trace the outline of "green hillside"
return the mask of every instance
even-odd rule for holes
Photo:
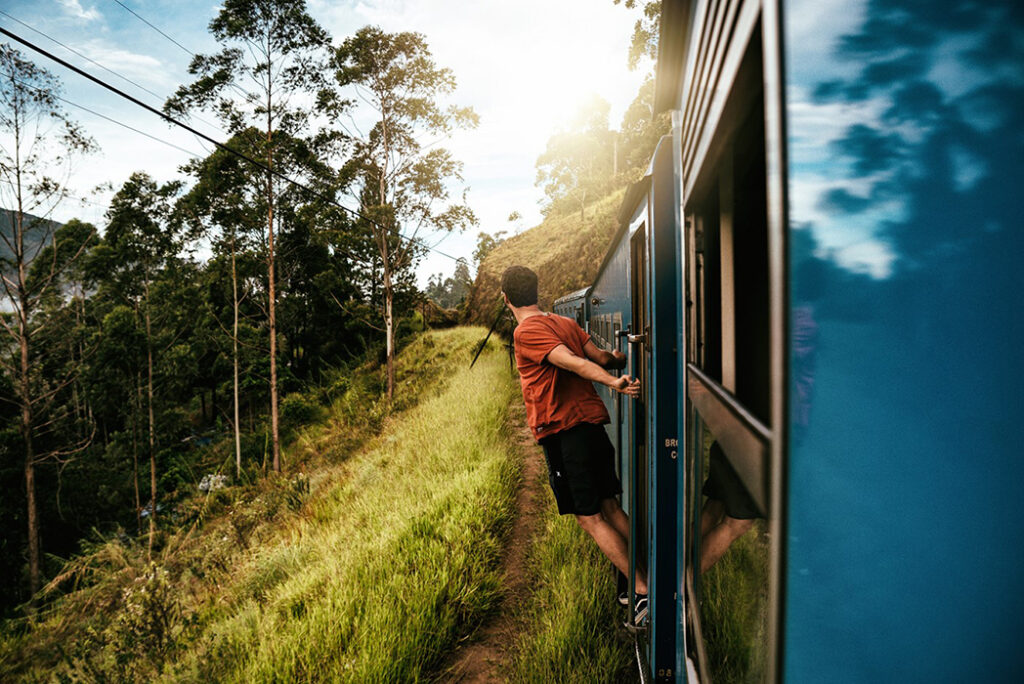
[[[558,515],[540,472],[544,463],[525,426],[518,387],[494,341],[471,371],[468,362],[484,331],[472,327],[428,332],[413,340],[398,357],[403,409],[389,414],[363,384],[379,375],[379,368],[367,364],[346,382],[349,389],[302,429],[286,451],[292,475],[223,488],[186,500],[177,514],[192,513],[194,522],[181,526],[149,561],[144,542],[120,535],[93,543],[51,584],[63,593],[30,619],[0,622],[0,682],[355,682],[443,680],[453,657],[498,613],[508,615],[509,630],[499,637],[492,675],[515,681],[630,681],[631,644],[617,627],[622,620],[607,562],[572,519]],[[510,528],[518,515],[534,530],[524,549],[509,552]],[[503,568],[512,563],[527,572],[526,593],[509,592]],[[516,494],[523,486],[533,489],[533,508],[522,509]],[[534,475],[524,485],[523,468],[532,459]]]
[[[476,279],[469,297],[466,315],[470,322],[489,326],[493,320],[500,291],[500,277],[505,268],[516,264],[528,266],[537,272],[539,279],[539,303],[542,308],[550,308],[552,302],[567,293],[590,284],[595,276],[618,226],[616,216],[626,190],[618,190],[589,206],[583,221],[578,212],[550,215],[539,225],[503,242],[490,253],[479,267]]]
[[[57,584],[67,593],[30,621],[7,621],[0,632],[0,681],[406,681],[423,677],[494,604],[499,593],[498,561],[518,482],[519,465],[503,438],[513,387],[505,360],[493,344],[471,372],[468,368],[473,349],[484,334],[478,327],[429,332],[409,344],[400,355],[399,388],[408,409],[389,415],[359,388],[360,378],[289,446],[286,463],[305,462],[310,470],[245,486],[228,486],[187,501],[178,515],[193,511],[195,522],[179,529],[149,562],[144,544],[122,535],[99,542],[68,564]]]

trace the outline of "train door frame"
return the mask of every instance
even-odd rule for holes
[[[652,588],[650,607],[650,670],[654,681],[671,682],[678,676],[677,649],[678,592],[676,552],[679,523],[677,514],[679,437],[677,417],[678,391],[678,359],[679,309],[677,242],[679,230],[678,178],[674,150],[674,137],[668,134],[660,140],[652,159],[649,205],[650,228],[648,232],[648,292],[650,317],[646,332],[651,371],[646,393],[650,398],[649,416],[648,459],[650,471],[650,535],[649,584]]]

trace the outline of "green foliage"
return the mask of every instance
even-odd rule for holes
[[[151,563],[147,570],[122,590],[118,609],[106,629],[87,628],[84,637],[73,642],[69,650],[62,650],[67,667],[56,676],[60,682],[146,682],[154,672],[159,673],[182,639],[194,623],[194,618],[184,616],[181,601],[166,569]]]
[[[641,6],[641,17],[636,21],[629,51],[628,62],[630,69],[634,69],[638,66],[641,59],[645,57],[653,60],[657,59],[661,3],[654,0],[612,0],[616,4],[622,4],[628,9],[634,10],[637,6]]]
[[[477,240],[477,244],[472,257],[478,270],[480,265],[493,250],[504,241],[503,237],[507,231],[498,231],[493,236],[482,231],[478,235]],[[517,212],[513,212],[509,218],[510,222],[521,220],[521,215]]]
[[[457,262],[453,276],[442,280],[442,274],[436,274],[429,279],[424,294],[442,308],[454,308],[460,305],[468,295],[472,284],[472,278],[465,260],[461,259]]]
[[[286,426],[294,428],[306,424],[318,422],[324,417],[325,411],[316,400],[296,391],[282,398],[280,409],[281,413],[281,419]]]

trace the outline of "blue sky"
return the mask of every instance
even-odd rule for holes
[[[390,31],[417,31],[424,34],[438,63],[453,70],[459,85],[452,102],[473,106],[481,117],[479,129],[457,134],[447,145],[465,165],[465,184],[452,186],[453,194],[468,188],[468,200],[480,220],[480,227],[447,237],[438,248],[450,254],[471,258],[478,231],[516,230],[506,219],[515,210],[524,217],[518,228],[534,226],[540,219],[534,164],[550,135],[589,93],[597,93],[612,103],[611,126],[616,127],[643,78],[647,65],[631,73],[625,65],[635,14],[608,0],[482,0],[473,3],[448,0],[373,0],[332,2],[309,0],[309,13],[331,33],[337,43],[369,23]],[[104,72],[7,17],[0,16],[0,24],[157,107],[179,85],[189,81],[187,67],[190,56],[111,0],[0,0],[0,9],[161,96],[157,98]],[[181,177],[177,170],[188,155],[69,106],[69,111],[99,143],[101,151],[78,163],[70,182],[75,194],[90,198],[91,204],[69,202],[54,213],[60,221],[75,216],[100,224],[110,190],[92,194],[93,189],[105,183],[117,188],[134,170],[145,170],[160,181]],[[208,149],[192,135],[176,129],[44,58],[31,57],[63,80],[66,98],[200,155]],[[206,30],[220,3],[190,0],[120,0],[194,53],[210,53],[218,48]],[[455,264],[440,255],[431,255],[418,270],[421,283],[435,271],[450,274]],[[194,121],[198,129],[220,140],[224,137],[216,128]]]

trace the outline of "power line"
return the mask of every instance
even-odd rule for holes
[[[131,79],[113,70],[42,31],[13,16],[0,9],[0,14],[58,45],[79,57],[91,63],[126,82],[145,92],[161,102],[165,101],[165,97],[151,90]],[[202,118],[197,116],[196,119],[205,124],[219,133],[223,133],[216,125]]]
[[[58,95],[51,94],[58,100],[77,108],[155,141],[173,148],[201,160],[204,156],[196,153],[133,127],[120,121]],[[42,93],[44,90],[38,87],[17,79],[13,74],[3,74],[9,77],[12,81],[22,86]]]
[[[166,39],[175,45],[187,54],[194,58],[198,56],[197,54],[147,20],[138,13],[127,6],[118,0],[113,1]],[[248,99],[250,94],[232,81],[227,84],[236,92],[240,94],[244,98]]]
[[[118,0],[114,0],[114,2],[133,15],[145,24],[185,52],[193,57],[197,56],[193,52],[170,36],[144,18],[136,12]]]
[[[296,186],[338,208],[379,228],[391,232],[398,237],[457,262],[458,258],[425,244],[420,239],[403,236],[399,230],[387,228],[359,212],[343,205],[320,192],[226,145],[157,109],[116,87],[57,56],[32,42],[15,34],[1,26],[0,33],[10,38],[72,71],[172,124],[184,129],[223,150],[261,169],[285,182]]]

